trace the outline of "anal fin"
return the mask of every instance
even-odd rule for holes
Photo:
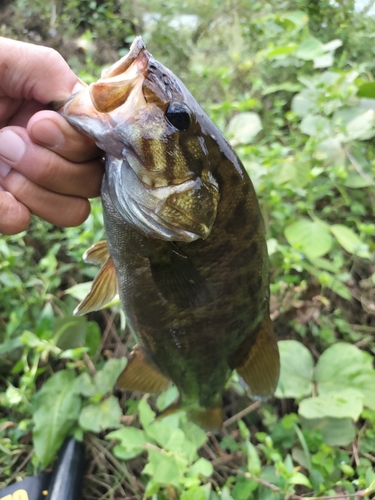
[[[189,419],[206,431],[216,432],[219,431],[222,426],[223,421],[222,414],[222,408],[221,404],[216,404],[208,408],[200,408],[186,409],[180,405],[180,401],[177,400],[157,415],[156,419],[158,420],[181,411],[185,410]]]
[[[147,358],[141,348],[136,345],[129,357],[128,364],[117,380],[117,384],[120,389],[127,390],[135,390],[143,392],[161,392],[168,388],[171,382],[168,378],[163,375]]]
[[[280,365],[279,353],[271,319],[268,316],[263,322],[258,333],[255,340],[246,356],[240,365],[236,367],[238,373],[248,387],[251,396],[262,399],[266,399],[274,393],[279,379]]]

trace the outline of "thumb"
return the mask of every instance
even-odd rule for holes
[[[54,100],[64,99],[73,93],[74,88],[79,80],[59,53],[53,49],[0,37],[0,98],[3,93],[7,96],[16,99],[34,99],[41,103],[46,104]]]

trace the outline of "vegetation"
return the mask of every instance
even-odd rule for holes
[[[225,426],[219,435],[206,434],[179,414],[154,422],[154,411],[165,408],[177,396],[175,387],[157,397],[113,390],[114,384],[126,361],[121,357],[134,340],[123,338],[125,319],[117,305],[85,318],[74,318],[71,313],[98,269],[81,264],[81,256],[88,246],[104,237],[100,203],[95,199],[89,219],[79,228],[59,229],[35,218],[27,232],[0,240],[0,485],[38,472],[51,463],[65,436],[70,432],[87,444],[88,465],[84,498],[220,500],[326,498],[375,498],[375,148],[374,17],[368,14],[371,8],[356,12],[354,1],[271,0],[267,1],[229,0],[198,1],[59,0],[55,2],[15,0],[0,6],[0,35],[52,46],[61,52],[81,78],[89,82],[97,79],[102,68],[124,54],[135,34],[143,34],[150,51],[184,80],[190,90],[235,146],[256,187],[266,223],[271,266],[272,314],[279,340],[283,371],[275,397],[265,404],[250,403],[234,374],[224,395]]]

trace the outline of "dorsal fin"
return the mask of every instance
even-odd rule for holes
[[[100,310],[113,299],[118,292],[118,283],[115,269],[113,261],[109,254],[106,241],[100,241],[88,249],[84,255],[84,260],[91,263],[102,264],[102,266],[98,274],[95,278],[88,294],[82,302],[77,307],[74,312],[74,315],[82,315],[92,311]]]

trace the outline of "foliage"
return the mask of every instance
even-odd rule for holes
[[[126,361],[123,356],[132,341],[123,337],[125,319],[117,305],[85,318],[71,317],[74,308],[98,270],[81,263],[81,254],[94,242],[104,238],[100,202],[94,200],[90,217],[80,228],[58,229],[35,218],[27,233],[0,239],[0,480],[4,484],[40,471],[51,462],[67,433],[85,440],[92,460],[87,476],[87,498],[112,497],[196,500],[230,500],[298,498],[345,495],[371,498],[375,493],[375,256],[375,95],[373,45],[374,17],[358,9],[352,0],[342,2],[217,0],[177,2],[111,0],[46,2],[17,0],[2,4],[0,34],[57,47],[80,77],[89,82],[99,77],[101,69],[125,53],[133,36],[142,33],[151,52],[179,75],[236,148],[257,189],[265,219],[271,263],[271,312],[279,338],[282,369],[276,397],[268,403],[249,404],[235,373],[224,396],[225,425],[218,436],[206,434],[179,413],[160,420],[153,418],[178,397],[174,386],[157,398],[113,391],[114,384]]]

